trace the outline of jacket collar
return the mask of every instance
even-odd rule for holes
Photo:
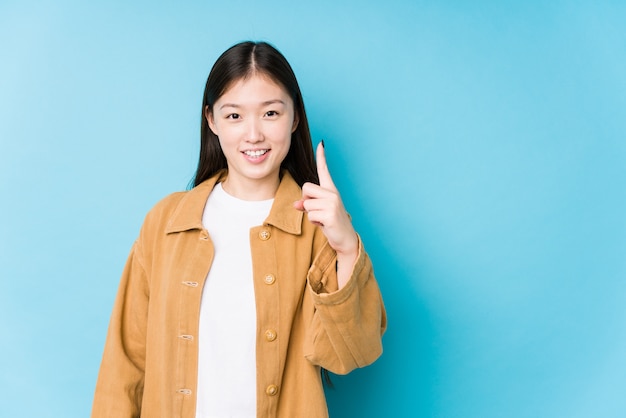
[[[222,170],[212,177],[206,180],[186,193],[176,207],[166,227],[166,234],[196,229],[203,229],[202,216],[208,197],[217,183],[224,180],[227,176],[227,170]],[[281,180],[268,216],[263,225],[271,225],[291,234],[297,235],[301,234],[304,214],[293,207],[293,203],[301,197],[301,189],[292,177],[287,171],[283,171]]]

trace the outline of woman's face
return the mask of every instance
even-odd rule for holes
[[[227,160],[229,172],[225,185],[229,193],[241,198],[266,198],[259,194],[269,194],[272,198],[279,184],[280,167],[290,148],[291,134],[295,131],[298,121],[294,114],[294,106],[290,96],[282,87],[265,75],[254,75],[246,79],[242,79],[234,83],[214,104],[212,113],[206,112],[209,126],[214,134],[218,136],[221,147]],[[249,191],[258,191],[254,196],[250,196]]]

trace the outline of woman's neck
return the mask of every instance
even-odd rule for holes
[[[254,201],[273,199],[280,183],[278,176],[274,181],[269,179],[265,181],[251,182],[245,182],[237,181],[229,175],[222,183],[222,186],[225,192],[232,196],[243,200]]]

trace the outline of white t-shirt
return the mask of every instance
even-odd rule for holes
[[[269,213],[273,200],[255,201],[244,201],[227,194],[219,182],[210,195],[204,210],[202,222],[209,234],[215,249],[215,256],[203,290],[200,312],[198,380],[196,418],[222,418],[227,417],[256,418],[256,313],[250,241],[250,228],[262,224]]]

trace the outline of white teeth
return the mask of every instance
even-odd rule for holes
[[[257,157],[263,155],[269,151],[267,150],[259,150],[251,151],[253,150],[248,150],[243,152],[245,153],[245,154],[252,157]]]

